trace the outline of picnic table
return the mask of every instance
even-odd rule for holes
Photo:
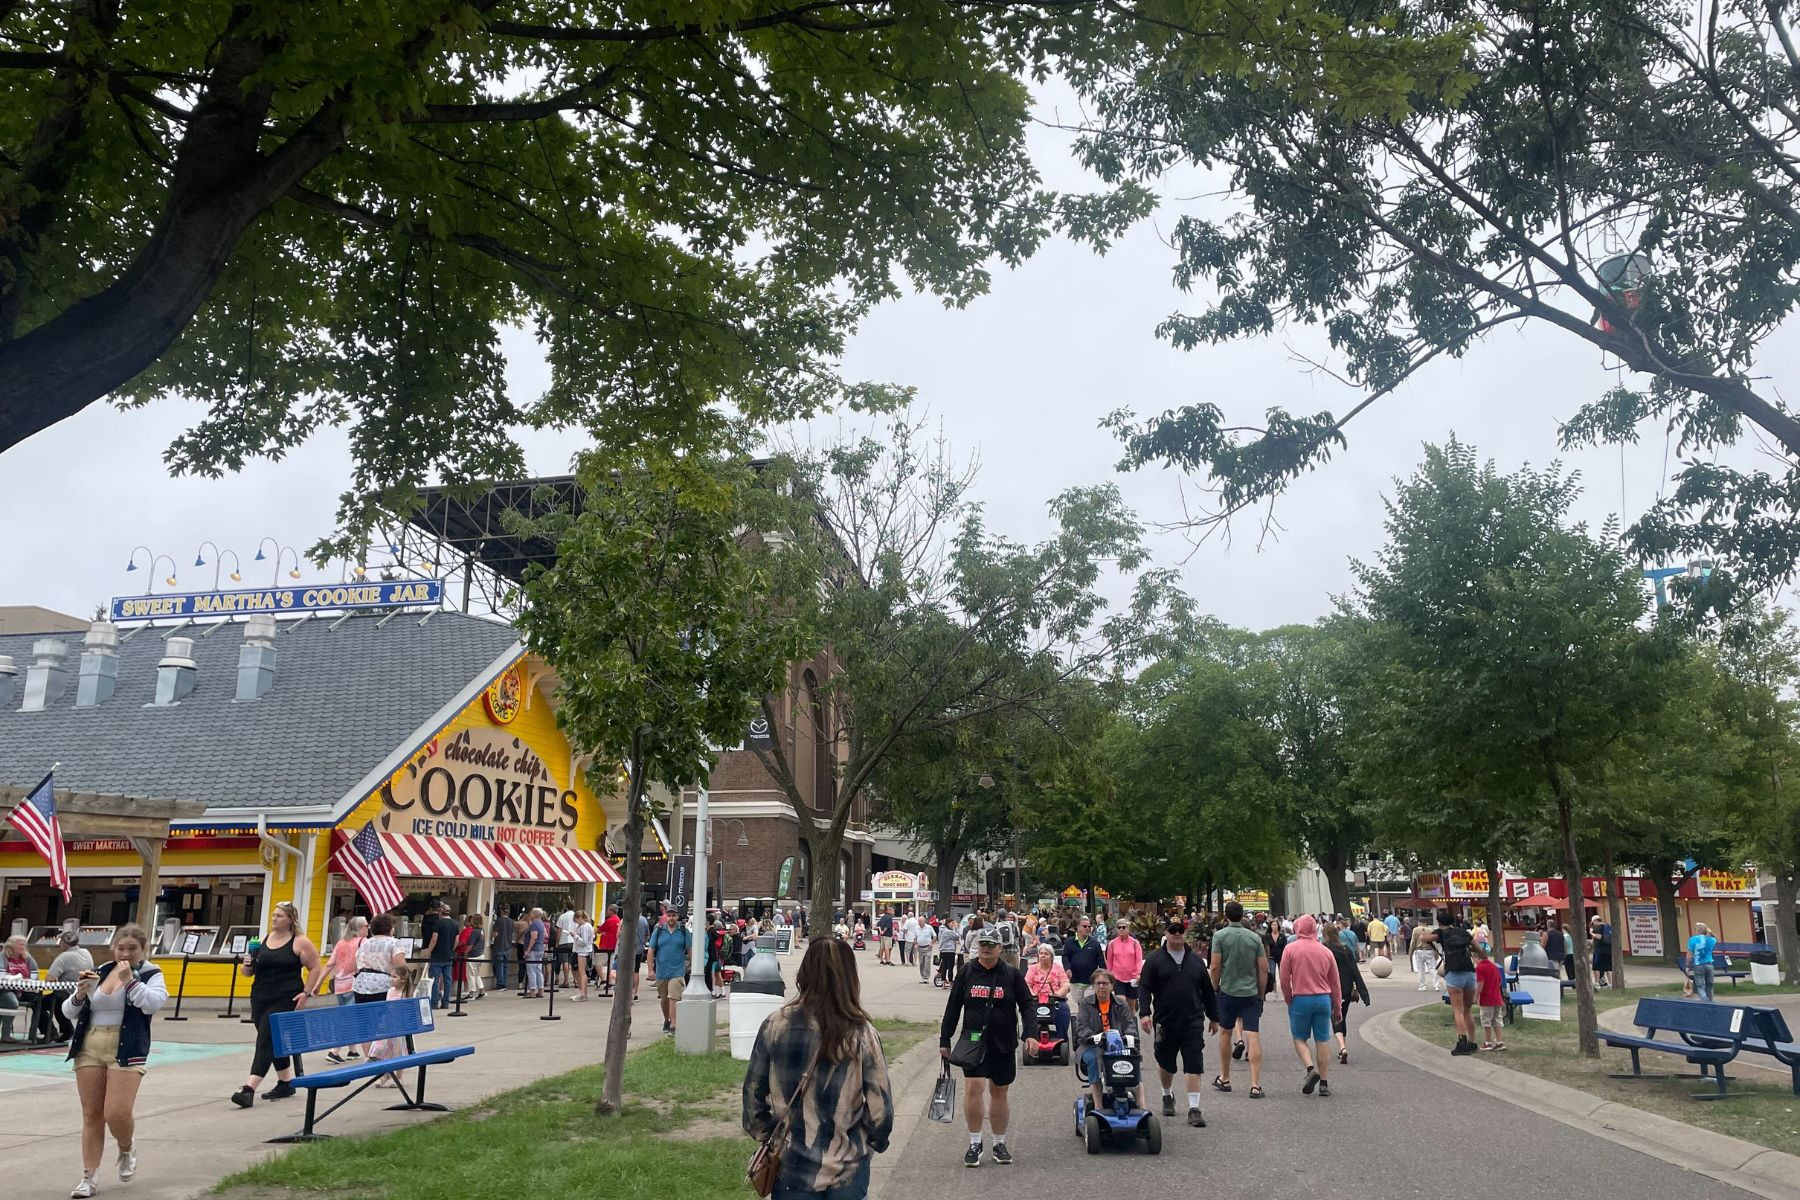
[[[1612,1078],[1690,1078],[1694,1076],[1644,1074],[1640,1059],[1641,1051],[1649,1050],[1676,1055],[1699,1068],[1699,1078],[1715,1083],[1715,1091],[1693,1093],[1695,1100],[1715,1100],[1728,1097],[1726,1066],[1744,1052],[1769,1055],[1786,1065],[1794,1072],[1795,1094],[1800,1095],[1800,1045],[1795,1044],[1780,1010],[1761,1006],[1727,1004],[1694,999],[1642,997],[1638,1002],[1633,1023],[1644,1032],[1636,1035],[1601,1029],[1598,1036],[1603,1043],[1630,1051],[1632,1072],[1612,1074]]]

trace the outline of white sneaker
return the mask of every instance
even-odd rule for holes
[[[72,1200],[83,1200],[88,1197],[93,1197],[97,1191],[96,1181],[90,1176],[84,1175],[81,1180],[70,1193]]]
[[[1416,990],[1423,991],[1421,992],[1431,990],[1427,984],[1422,983],[1418,985]]]
[[[135,1175],[137,1168],[137,1159],[135,1153],[130,1151],[121,1151],[118,1158],[118,1174],[121,1182],[129,1182]]]

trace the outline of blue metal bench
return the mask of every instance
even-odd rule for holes
[[[315,1132],[315,1125],[389,1073],[395,1075],[404,1103],[387,1106],[391,1111],[408,1110],[446,1111],[443,1105],[425,1101],[426,1070],[429,1065],[448,1062],[475,1052],[472,1046],[440,1047],[422,1051],[414,1049],[414,1035],[434,1029],[429,999],[421,998],[303,1009],[271,1016],[271,1032],[274,1054],[278,1057],[310,1053],[379,1040],[403,1041],[407,1053],[295,1076],[293,1086],[306,1091],[305,1125],[299,1133],[270,1139],[274,1143],[310,1141],[329,1136]],[[322,1089],[352,1086],[361,1084],[322,1113],[316,1111],[317,1096]],[[399,1073],[417,1067],[415,1086],[410,1093]]]
[[[1602,1029],[1597,1035],[1604,1044],[1629,1051],[1633,1070],[1628,1074],[1612,1074],[1612,1078],[1662,1078],[1691,1076],[1646,1076],[1641,1068],[1640,1051],[1651,1050],[1677,1055],[1700,1068],[1699,1078],[1715,1082],[1716,1092],[1694,1093],[1695,1100],[1715,1100],[1728,1096],[1725,1065],[1737,1057],[1745,1042],[1759,1027],[1751,1017],[1762,1009],[1694,1000],[1667,998],[1640,998],[1633,1020],[1643,1034],[1624,1034]],[[1674,1035],[1673,1040],[1658,1040],[1659,1031]]]

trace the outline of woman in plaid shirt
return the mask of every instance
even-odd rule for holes
[[[772,1200],[860,1200],[867,1195],[872,1155],[886,1150],[893,1125],[892,1096],[881,1043],[860,1003],[860,985],[854,953],[842,939],[826,938],[811,942],[796,977],[797,997],[765,1020],[754,1045],[743,1087],[743,1128],[753,1138],[762,1140],[789,1109],[790,1099],[816,1055],[817,1062],[811,1082],[797,1109]]]

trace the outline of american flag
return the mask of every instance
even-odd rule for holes
[[[338,830],[339,845],[333,857],[333,868],[350,880],[373,914],[381,914],[397,908],[404,899],[394,868],[382,849],[379,834],[372,820],[352,837]]]
[[[51,882],[61,890],[66,904],[72,900],[72,894],[62,835],[55,808],[52,770],[37,787],[15,806],[8,819],[9,823],[23,835],[49,864]]]

